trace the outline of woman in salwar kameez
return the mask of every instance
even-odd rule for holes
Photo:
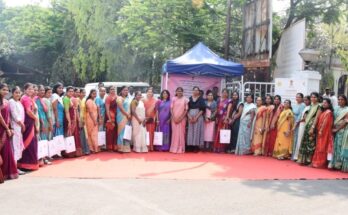
[[[117,138],[117,148],[118,152],[123,153],[127,153],[131,152],[130,141],[124,139],[125,129],[126,125],[129,125],[131,119],[130,108],[130,100],[128,96],[128,87],[124,86],[121,89],[121,94],[117,98],[117,112],[116,116],[117,128],[117,133],[118,137]]]
[[[304,101],[303,103],[304,96],[302,93],[298,93],[296,96],[296,104],[292,105],[292,110],[294,114],[295,124],[294,128],[293,129],[294,136],[293,140],[292,153],[292,160],[294,157],[296,148],[297,138],[298,138],[299,124],[302,119],[301,117],[303,111],[305,107]]]
[[[265,134],[265,114],[267,109],[263,104],[262,98],[260,97],[258,97],[256,101],[257,105],[255,120],[252,132],[252,137],[251,150],[255,156],[261,155],[262,153],[262,144],[264,140]]]
[[[204,129],[204,140],[205,144],[204,149],[207,151],[212,151],[212,147],[215,136],[215,126],[216,128],[215,119],[217,108],[217,104],[215,100],[214,102],[214,97],[212,91],[208,90],[206,94],[207,95],[207,99],[205,103],[205,112],[204,116],[205,120]]]
[[[228,97],[228,92],[225,88],[222,92],[222,97],[218,99],[217,104],[218,105],[216,117],[217,122],[217,126],[215,139],[213,147],[213,151],[217,153],[224,153],[226,150],[226,144],[221,144],[220,141],[220,130],[224,129],[228,129],[229,122],[228,113],[228,108],[231,104],[231,100]]]
[[[92,153],[96,153],[99,152],[98,139],[98,131],[99,127],[98,118],[98,108],[95,102],[95,100],[97,96],[97,93],[95,89],[91,90],[89,95],[86,100],[86,125],[88,137],[88,140],[89,148]]]
[[[311,94],[311,106],[305,120],[306,123],[305,130],[300,149],[299,150],[299,154],[297,162],[303,165],[307,165],[311,164],[316,145],[316,129],[315,131],[318,116],[321,112],[319,102],[319,94],[315,92]]]
[[[146,113],[145,106],[142,100],[141,101],[142,97],[141,91],[137,91],[135,94],[135,97],[131,103],[132,123],[132,127],[133,151],[140,153],[148,152],[148,148],[146,144],[146,130],[145,126],[146,120]]]
[[[235,154],[238,155],[244,155],[251,154],[251,144],[252,124],[255,116],[256,106],[253,102],[254,99],[253,99],[252,95],[247,95],[246,100],[244,104],[243,112],[241,116],[240,121],[239,132],[238,137]]]
[[[276,158],[280,160],[289,159],[291,156],[292,150],[292,146],[294,134],[293,134],[292,130],[294,126],[294,115],[291,108],[291,101],[289,100],[285,100],[284,103],[284,108],[282,112],[279,117],[277,124],[277,137],[275,142],[275,146],[273,152],[273,157]]]
[[[348,171],[348,157],[346,153],[347,152],[348,144],[347,146],[348,138],[348,125],[347,127],[348,121],[348,104],[347,97],[344,95],[339,95],[338,100],[339,106],[336,107],[334,111],[334,119],[335,117],[334,124],[333,133],[335,134],[334,141],[333,156],[331,162],[330,160],[329,168],[338,169],[336,170],[341,170],[341,169],[346,172]]]
[[[110,87],[109,94],[105,101],[106,115],[106,126],[105,124],[106,132],[106,149],[109,151],[117,151],[117,128],[116,121],[117,101],[116,103],[117,98],[116,91],[115,87]]]
[[[324,98],[322,104],[321,113],[318,117],[318,122],[316,128],[317,132],[316,147],[313,157],[312,162],[312,167],[319,168],[323,168],[327,167],[328,161],[327,163],[328,154],[333,152],[333,137],[332,133],[333,119],[334,119],[333,114],[333,109],[332,107],[331,100],[327,98]]]
[[[204,148],[204,121],[203,116],[205,109],[205,102],[203,98],[200,94],[200,90],[198,87],[194,87],[193,90],[193,94],[189,99],[188,107],[189,106],[187,117],[188,117],[188,126],[187,143],[187,147],[191,147],[190,151],[193,151],[198,152],[199,150]]]
[[[168,90],[163,90],[161,93],[160,99],[158,101],[156,105],[157,117],[157,129],[158,131],[163,133],[163,139],[162,146],[155,146],[155,150],[158,151],[169,151],[170,147],[171,139],[171,105],[170,94]]]
[[[10,129],[10,109],[9,102],[4,98],[9,94],[9,89],[7,85],[1,82],[0,87],[0,154],[1,166],[2,178],[6,180],[7,179],[14,179],[18,178],[18,172],[11,145],[11,138],[13,135],[13,130]]]
[[[147,95],[143,102],[145,106],[146,112],[146,129],[148,133],[149,131],[149,138],[150,142],[149,149],[151,151],[155,150],[154,149],[153,143],[154,139],[154,134],[156,127],[156,106],[157,100],[155,97],[154,99],[153,88],[151,87],[147,89]]]
[[[170,152],[173,153],[184,153],[185,151],[186,128],[186,116],[188,109],[188,100],[187,98],[183,96],[183,88],[180,87],[176,89],[176,95],[173,99],[171,104],[172,126],[172,132],[171,143]]]
[[[36,109],[35,104],[32,98],[34,92],[34,88],[32,83],[28,83],[24,85],[25,95],[21,97],[21,102],[24,108],[25,112],[25,120],[24,122],[25,126],[25,130],[23,134],[24,149],[22,154],[22,158],[18,161],[17,165],[19,169],[28,170],[37,170],[39,167],[38,159],[37,155],[38,145],[36,132],[35,123],[38,120],[35,114]]]

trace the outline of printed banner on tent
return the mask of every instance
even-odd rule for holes
[[[218,87],[220,91],[222,78],[217,77],[197,76],[183,75],[169,74],[167,85],[167,89],[173,96],[175,95],[175,91],[178,86],[183,87],[185,96],[188,97],[192,95],[192,89],[194,86],[198,86],[199,88],[205,92],[212,89],[214,87]],[[166,83],[166,75],[163,75],[162,88],[163,89],[165,89]]]

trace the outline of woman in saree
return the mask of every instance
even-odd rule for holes
[[[231,102],[229,98],[228,100],[228,93],[227,89],[222,90],[222,94],[221,98],[218,99],[217,103],[218,105],[216,117],[217,121],[217,125],[216,134],[215,140],[213,148],[213,151],[217,153],[224,153],[226,150],[226,144],[221,144],[220,141],[220,130],[229,128],[228,127],[228,123],[229,123],[227,112],[228,112],[228,108]]]
[[[101,131],[105,131],[105,116],[106,112],[105,101],[107,97],[106,95],[106,91],[105,87],[100,87],[98,92],[96,93],[98,94],[96,100],[95,98],[95,102],[98,108],[98,118],[99,126],[98,130]]]
[[[146,116],[145,118],[146,113],[144,104],[142,100],[142,95],[140,90],[135,93],[135,97],[131,103],[132,124],[132,128],[133,150],[134,151],[139,153],[148,152],[148,149],[146,143],[146,130],[145,126],[146,122]]]
[[[186,116],[188,109],[188,100],[183,94],[183,88],[179,86],[176,90],[176,94],[172,101],[171,105],[172,127],[172,132],[171,143],[170,152],[173,153],[184,153],[185,151],[186,126]]]
[[[293,131],[294,135],[293,142],[292,151],[293,149],[292,156],[292,160],[295,153],[296,146],[298,134],[298,126],[301,120],[302,120],[301,117],[303,111],[305,107],[305,105],[303,101],[304,99],[304,95],[301,93],[297,93],[296,96],[296,104],[292,105],[292,110],[294,114],[295,124],[294,128],[293,126]]]
[[[63,156],[69,158],[82,155],[82,148],[80,139],[79,128],[79,117],[77,113],[78,105],[78,100],[74,97],[75,89],[70,86],[66,88],[66,95],[63,99],[64,109],[65,113],[64,116],[65,132],[65,136],[68,137],[73,136],[74,138],[76,150],[75,152],[68,153],[64,153]]]
[[[346,173],[348,170],[348,158],[346,154],[345,154],[348,147],[347,143],[348,141],[348,125],[347,127],[348,121],[348,104],[347,97],[344,95],[340,95],[338,98],[338,103],[339,105],[335,108],[334,113],[334,127],[332,131],[335,135],[334,139],[333,156],[331,162],[330,160],[329,168],[331,169],[344,170]]]
[[[204,116],[205,120],[204,129],[204,150],[208,151],[212,151],[213,141],[214,143],[215,131],[215,119],[217,108],[217,104],[214,98],[213,94],[211,90],[207,90],[206,95],[207,99],[205,103],[205,112]]]
[[[85,89],[81,88],[80,91],[79,98],[79,113],[78,113],[80,118],[79,125],[80,140],[81,140],[82,151],[84,155],[89,155],[90,153],[88,142],[86,127],[86,93]]]
[[[227,153],[234,154],[235,152],[237,142],[238,138],[239,129],[240,123],[240,118],[242,114],[244,106],[245,105],[241,102],[240,101],[238,92],[233,92],[232,95],[232,101],[228,108],[228,112],[227,115],[229,118],[229,122],[231,130],[231,139]]]
[[[24,108],[21,102],[20,103],[21,93],[22,95],[21,89],[17,86],[12,89],[12,97],[9,102],[11,114],[11,127],[13,130],[12,145],[14,158],[16,162],[22,157],[22,153],[24,149],[23,136],[22,132],[26,131],[25,130],[25,126],[24,123],[25,115]],[[22,170],[18,170],[19,174],[23,174]]]
[[[55,122],[53,128],[53,134],[54,138],[56,136],[64,135],[64,126],[65,128],[64,121],[64,107],[62,97],[64,93],[63,88],[63,84],[59,83],[58,83],[54,85],[53,89],[53,93],[52,98],[51,100],[54,114]]]
[[[305,123],[306,123],[305,128],[304,134],[299,152],[298,158],[297,162],[302,165],[307,165],[311,164],[316,145],[316,130],[315,130],[317,122],[318,117],[321,113],[319,102],[319,94],[315,92],[311,92],[311,107],[306,116]]]
[[[10,127],[11,122],[10,115],[10,107],[9,102],[5,99],[9,92],[9,89],[6,83],[1,83],[0,86],[0,143],[0,158],[2,177],[4,179],[14,179],[18,178],[18,172],[11,145],[11,138],[13,135],[13,131]]]
[[[171,105],[170,94],[168,90],[163,90],[161,93],[160,98],[157,103],[156,105],[157,117],[157,130],[163,134],[163,139],[162,146],[155,146],[155,150],[158,151],[169,151],[170,147],[171,129]]]
[[[267,108],[263,105],[263,101],[261,97],[258,97],[256,100],[257,107],[255,117],[254,124],[252,132],[252,138],[251,149],[252,153],[256,156],[258,156],[262,154],[262,144],[264,140],[265,134],[265,117]]]
[[[45,94],[43,100],[43,101],[47,108],[47,114],[49,126],[48,135],[48,140],[52,140],[53,136],[53,126],[55,122],[53,108],[51,100],[52,94],[52,88],[50,87],[45,87]]]
[[[33,84],[27,82],[24,86],[25,95],[22,96],[21,101],[25,111],[25,119],[24,121],[25,129],[23,133],[23,137],[24,149],[22,154],[22,158],[17,163],[19,169],[31,171],[33,170],[37,170],[39,167],[38,159],[37,155],[38,145],[36,133],[35,122],[38,120],[35,114],[35,104],[32,98],[34,93],[34,89]]]
[[[281,103],[281,98],[278,94],[274,98],[273,105],[268,106],[266,122],[266,134],[267,136],[265,140],[264,147],[264,153],[262,153],[266,156],[273,156],[273,152],[276,138],[278,133],[277,128],[277,123],[280,115],[283,110],[284,106]]]
[[[302,141],[305,129],[305,125],[306,125],[305,121],[306,115],[308,112],[310,108],[311,101],[310,100],[310,96],[306,96],[305,98],[304,96],[304,101],[305,107],[301,114],[300,121],[296,123],[294,129],[293,129],[294,131],[297,126],[298,128],[298,130],[296,144],[294,144],[295,148],[293,151],[294,155],[293,153],[292,159],[296,161],[298,158],[299,151]]]
[[[117,151],[117,137],[116,120],[117,102],[116,104],[117,97],[116,92],[116,88],[112,86],[109,90],[109,94],[105,101],[106,115],[106,149],[109,151]]]
[[[117,112],[116,116],[117,130],[117,136],[118,134],[117,141],[117,148],[118,152],[122,153],[126,153],[131,152],[130,141],[124,139],[125,129],[126,125],[128,125],[130,120],[131,120],[130,107],[130,103],[128,95],[128,87],[124,86],[122,88],[121,86],[121,91],[120,96],[117,97]]]
[[[251,153],[251,145],[252,125],[254,120],[256,108],[255,104],[253,103],[254,99],[252,95],[247,95],[246,97],[246,101],[244,105],[243,111],[240,120],[240,124],[238,137],[235,154],[238,155],[246,155]]]
[[[152,87],[151,87],[147,89],[147,94],[146,98],[143,101],[145,106],[146,112],[146,129],[148,133],[149,131],[149,137],[150,141],[149,150],[152,151],[154,150],[153,142],[154,140],[154,134],[156,127],[156,107],[157,99],[154,98],[153,89]]]
[[[187,113],[188,121],[188,125],[187,146],[191,147],[191,151],[193,151],[198,152],[199,150],[204,148],[204,121],[203,116],[205,109],[205,102],[203,98],[200,94],[200,89],[197,87],[193,87],[193,93],[191,97],[189,98],[188,109],[188,115]]]
[[[317,168],[326,168],[328,163],[327,161],[328,155],[330,152],[332,155],[333,149],[333,136],[332,132],[333,122],[334,117],[333,114],[333,109],[330,98],[324,98],[322,104],[321,110],[321,114],[318,117],[318,122],[316,126],[317,135],[316,144],[316,148],[313,156],[312,163],[312,167]]]
[[[277,124],[277,136],[273,153],[273,157],[278,159],[279,160],[289,159],[291,156],[293,139],[294,135],[292,131],[294,126],[294,115],[292,111],[291,102],[290,100],[285,100],[284,103],[284,108],[279,117]]]
[[[89,148],[92,153],[97,153],[99,152],[98,139],[98,131],[99,127],[98,118],[98,108],[95,102],[96,96],[97,98],[97,93],[95,89],[92,89],[86,100],[86,127],[88,136],[88,140]]]

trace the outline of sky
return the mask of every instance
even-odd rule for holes
[[[39,4],[42,6],[48,7],[49,5],[49,0],[5,0],[6,5],[11,7],[16,6],[22,6],[30,4]],[[272,0],[273,7],[273,11],[276,12],[283,12],[287,8],[289,4],[289,0]]]

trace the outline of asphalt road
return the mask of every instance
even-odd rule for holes
[[[290,181],[212,180],[165,180],[143,179],[80,179],[58,178],[41,178],[28,175],[17,180],[7,181],[0,186],[0,215],[22,215],[33,214],[38,215],[42,214],[49,215],[62,214],[66,215],[75,214],[139,214],[143,215],[150,214],[178,214],[182,215],[227,214],[326,214],[334,215],[339,214],[347,214],[348,208],[348,180]]]

